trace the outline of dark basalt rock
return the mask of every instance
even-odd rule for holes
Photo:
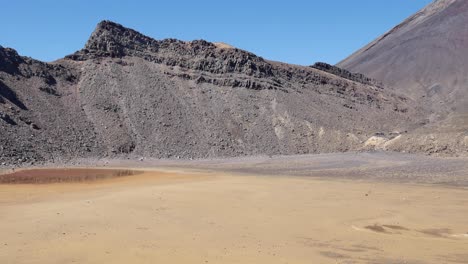
[[[212,43],[202,40],[197,40],[188,42],[172,39],[167,39],[159,41],[146,36],[134,30],[126,28],[119,24],[108,21],[102,21],[98,25],[95,31],[93,32],[84,49],[79,51],[74,54],[67,56],[68,59],[77,60],[81,60],[96,59],[102,57],[123,57],[128,56],[139,57],[152,62],[189,69],[204,71],[217,74],[234,73],[241,73],[252,76],[259,77],[263,77],[272,75],[272,66],[262,58],[251,53],[238,49],[226,49],[218,48]]]
[[[380,88],[384,87],[382,83],[376,80],[359,73],[353,73],[347,70],[322,62],[318,62],[313,65],[310,66],[310,67],[324,71],[343,78],[364,84],[375,86]]]
[[[68,69],[61,65],[45,63],[31,58],[18,55],[17,51],[13,49],[0,46],[0,72],[2,72],[13,76],[30,78],[35,77],[41,78],[47,85],[52,86],[57,85],[57,78],[62,78],[71,83],[75,82],[77,79],[77,74],[72,72]]]
[[[112,58],[137,57],[148,61],[173,67],[177,66],[183,69],[220,75],[216,78],[201,77],[191,74],[178,74],[177,76],[186,79],[195,79],[197,83],[209,83],[217,85],[236,87],[243,87],[248,89],[261,90],[267,89],[284,91],[281,79],[300,83],[304,85],[312,84],[323,85],[329,84],[340,87],[347,86],[345,82],[333,81],[322,74],[315,73],[294,68],[275,67],[268,61],[252,53],[235,48],[218,48],[215,44],[202,40],[197,40],[186,42],[174,39],[156,40],[146,36],[136,31],[110,21],[102,21],[97,26],[83,49],[65,58],[78,61]],[[365,84],[375,86],[377,82],[360,75],[350,73],[345,71],[331,70],[323,64],[315,64],[314,68],[332,73],[340,77]],[[260,79],[269,78],[276,80],[275,84],[267,83],[263,80],[245,80],[226,78],[226,74],[234,73],[249,76]]]
[[[0,45],[0,71],[2,71],[12,75],[15,75],[20,73],[19,69],[19,65],[24,62],[24,61],[21,56],[19,56],[17,52],[13,49],[9,48],[4,48]]]

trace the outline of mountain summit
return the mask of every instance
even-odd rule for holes
[[[468,49],[468,1],[462,0],[437,0],[428,6],[338,64],[338,66],[353,72],[359,72],[381,81],[389,88],[399,93],[410,97],[417,102],[420,107],[424,108],[431,113],[427,118],[425,126],[420,129],[420,136],[410,139],[406,142],[408,146],[414,146],[414,141],[418,141],[421,148],[434,148],[455,148],[458,146],[468,152]]]
[[[84,49],[91,52],[100,52],[112,56],[124,56],[128,50],[139,51],[143,51],[147,49],[154,49],[156,52],[158,47],[158,42],[132,29],[126,28],[119,24],[106,20],[99,23],[87,42]]]
[[[131,29],[123,27],[122,25],[109,21],[102,21],[97,26],[83,49],[67,57],[74,60],[84,60],[101,57],[114,57],[114,58],[127,56],[138,57],[148,61],[164,64],[171,66],[177,65],[186,68],[190,68],[194,70],[202,70],[214,73],[227,73],[234,72],[243,73],[260,77],[271,75],[271,65],[261,58],[249,52],[234,48],[225,49],[226,45],[221,45],[212,43],[202,40],[196,40],[187,42],[174,39],[156,40]]]
[[[451,105],[458,108],[464,108],[465,102],[458,101],[468,96],[468,91],[465,87],[468,70],[468,19],[468,2],[461,0],[437,0],[428,6],[338,64],[338,66],[354,72],[359,72],[382,81],[389,86],[417,100],[428,97],[435,97],[434,103],[442,100],[445,105]]]

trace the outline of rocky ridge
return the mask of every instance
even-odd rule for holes
[[[411,100],[365,82],[342,77],[335,72],[269,61],[253,54],[233,47],[228,48],[202,40],[187,42],[176,40],[156,40],[112,22],[103,20],[98,26],[83,49],[54,63],[45,63],[20,56],[13,50],[2,48],[0,52],[0,112],[1,116],[0,163],[5,165],[108,157],[201,158],[258,155],[297,154],[350,151],[365,149],[364,142],[376,133],[404,132],[414,129],[419,119],[421,109],[413,107]]]

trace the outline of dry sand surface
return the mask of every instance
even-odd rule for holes
[[[0,263],[262,263],[468,263],[468,190],[461,187],[451,187],[436,185],[420,185],[334,178],[330,180],[293,176],[272,176],[205,171],[172,168],[172,172],[165,170],[153,170],[132,176],[88,182],[32,185],[28,184],[0,185]]]

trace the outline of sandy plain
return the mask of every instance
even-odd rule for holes
[[[49,184],[0,184],[0,263],[240,263],[468,263],[468,191],[464,185],[403,182],[394,178],[402,173],[411,176],[405,169],[418,164],[450,164],[459,173],[439,171],[440,175],[463,178],[466,172],[455,165],[463,167],[464,161],[456,159],[446,160],[385,156],[361,154],[357,156],[311,156],[307,157],[268,159],[251,164],[242,159],[185,163],[169,162],[162,164],[125,166],[143,172],[130,176],[90,181]],[[376,173],[376,178],[350,176],[354,170]],[[330,175],[325,177],[303,175],[305,171],[320,175]],[[438,179],[435,172],[429,179]]]

